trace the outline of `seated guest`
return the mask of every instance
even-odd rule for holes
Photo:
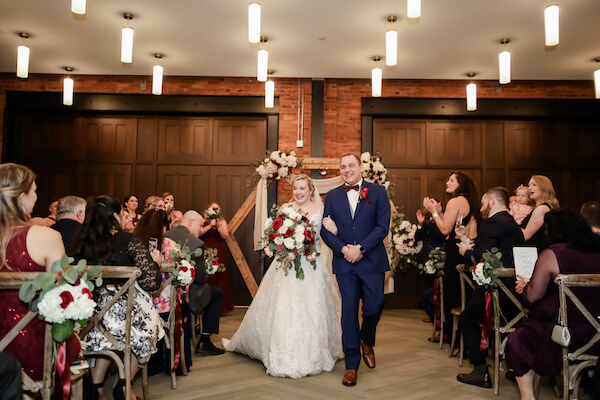
[[[486,251],[496,248],[502,254],[501,261],[506,268],[514,266],[512,248],[524,244],[523,232],[508,211],[508,191],[501,187],[495,187],[488,190],[481,199],[481,214],[484,219],[479,226],[477,238],[474,244],[466,244],[461,241],[458,245],[460,254],[468,260],[474,259],[477,263]],[[458,374],[457,379],[463,383],[489,388],[492,386],[484,353],[480,350],[480,346],[482,334],[480,325],[483,321],[485,313],[485,298],[486,288],[482,286],[476,286],[471,298],[459,318],[459,323],[464,339],[465,346],[468,351],[471,364],[475,367],[470,374]],[[501,304],[505,304],[504,315],[511,314],[506,307],[511,304],[502,291],[500,298]],[[514,288],[514,278],[502,278],[508,289]]]
[[[89,264],[124,266],[134,266],[141,269],[142,275],[138,277],[133,302],[133,316],[131,323],[131,374],[127,379],[133,380],[139,368],[138,363],[145,363],[153,353],[157,352],[157,343],[164,335],[161,321],[150,294],[159,288],[162,280],[159,264],[162,259],[157,249],[150,253],[147,246],[135,234],[122,231],[121,210],[121,203],[105,195],[88,201],[85,220],[75,240],[73,255],[76,260],[85,258]],[[126,330],[127,294],[124,294],[103,317],[102,321],[107,330],[118,340],[123,340]],[[82,347],[88,351],[100,351],[114,347],[96,325],[82,341]],[[111,359],[97,358],[91,370],[93,383],[101,400],[106,398],[103,388],[105,375]],[[97,310],[101,309],[114,297],[116,290],[107,285],[98,288]],[[113,398],[124,399],[124,381],[119,381],[113,392]]]
[[[74,238],[81,226],[85,218],[85,210],[87,202],[83,198],[76,196],[66,196],[58,200],[57,212],[56,216],[57,222],[51,228],[57,231],[61,234],[64,246],[68,253]]]
[[[581,214],[591,227],[594,233],[600,234],[600,201],[590,201],[582,205],[580,212]]]
[[[162,194],[162,198],[165,203],[165,210],[167,213],[169,216],[174,209],[174,195],[169,192],[165,192]]]
[[[41,218],[42,217],[37,217],[31,218],[30,222],[34,225],[45,226],[49,227],[56,223],[56,219],[57,207],[58,203],[58,199],[52,198],[48,203],[49,215],[45,217]]]
[[[141,215],[136,212],[139,206],[139,202],[138,198],[134,195],[129,195],[124,198],[124,208],[123,212],[131,219],[134,227],[137,223],[141,216]]]
[[[592,233],[590,227],[579,213],[573,209],[560,208],[549,211],[545,216],[544,227],[546,232],[545,243],[549,246],[539,254],[531,280],[517,276],[517,292],[522,292],[526,306],[530,309],[529,316],[508,338],[509,351],[508,359],[516,377],[522,400],[534,399],[534,373],[551,376],[560,375],[562,364],[562,347],[551,340],[552,328],[557,324],[559,311],[558,287],[553,281],[558,274],[600,274],[600,237]],[[568,324],[572,339],[570,349],[578,348],[589,341],[596,332],[586,319],[569,301]],[[571,288],[592,315],[600,315],[600,288]],[[588,351],[596,355],[600,354],[599,346],[595,345]]]
[[[170,229],[172,229],[176,227],[180,222],[183,217],[183,213],[181,211],[177,210],[173,210],[169,215]]]
[[[189,286],[190,295],[189,299],[191,311],[197,313],[204,311],[202,319],[202,330],[200,340],[196,348],[196,354],[203,355],[216,355],[223,354],[224,350],[216,347],[210,340],[210,334],[218,334],[219,330],[219,318],[222,306],[223,298],[223,291],[218,287],[207,284],[208,274],[205,269],[204,256],[196,257],[193,254],[192,258],[196,263],[196,273],[194,282]],[[198,248],[205,249],[205,244],[198,236],[205,221],[203,217],[197,212],[193,210],[189,210],[184,215],[180,225],[166,233],[166,237],[172,239],[182,247],[188,246],[192,253]]]
[[[149,196],[146,200],[145,202],[144,213],[150,210],[156,209],[165,211],[165,203],[163,199],[161,197],[157,196]]]

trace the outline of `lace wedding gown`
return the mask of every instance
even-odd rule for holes
[[[256,295],[249,308],[238,330],[230,340],[222,339],[225,350],[238,352],[262,361],[266,368],[266,373],[272,376],[298,378],[333,370],[336,360],[343,357],[341,339],[340,319],[336,311],[340,309],[340,295],[322,258],[317,256],[316,269],[302,256],[301,263],[305,276],[303,280],[297,279],[293,269],[286,275],[280,263],[275,259],[264,276]],[[322,213],[318,212],[309,218],[318,235],[321,227]]]

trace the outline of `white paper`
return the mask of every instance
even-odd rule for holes
[[[530,279],[533,273],[534,267],[538,256],[536,247],[514,247],[513,252],[515,268],[515,274]]]

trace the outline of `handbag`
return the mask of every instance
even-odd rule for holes
[[[560,313],[559,312],[558,320],[558,324],[554,325],[551,336],[551,340],[563,347],[568,347],[571,342],[571,336],[570,332],[567,327],[561,325]]]

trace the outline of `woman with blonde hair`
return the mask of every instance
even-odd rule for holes
[[[44,226],[35,226],[30,223],[30,216],[37,199],[35,180],[36,176],[29,168],[16,164],[9,163],[0,165],[0,273],[9,272],[40,272],[49,271],[53,262],[60,259],[65,252],[60,233]],[[16,356],[27,374],[34,379],[41,379],[43,371],[44,333],[46,323],[36,317],[4,350]],[[0,298],[0,336],[4,337],[20,319],[28,313],[28,306],[19,299],[17,291],[0,291]]]
[[[543,231],[541,228],[544,222],[544,217],[546,213],[555,208],[559,207],[559,205],[552,182],[548,177],[541,175],[533,175],[529,181],[528,186],[530,199],[535,202],[535,206],[533,210],[529,215],[525,217],[521,223],[521,227],[526,241],[524,245],[537,247],[538,251],[541,251],[543,242]]]

